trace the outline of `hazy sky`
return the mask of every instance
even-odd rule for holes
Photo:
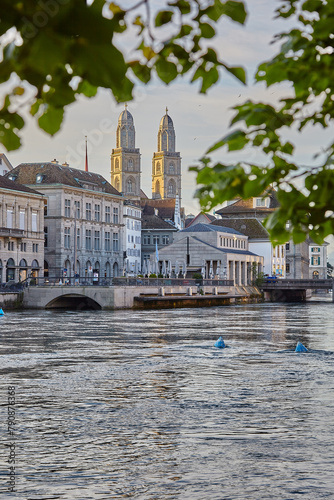
[[[270,58],[279,49],[277,44],[269,45],[274,34],[288,29],[287,22],[273,20],[274,10],[278,4],[278,0],[248,0],[247,5],[249,16],[246,25],[242,27],[225,19],[220,23],[219,36],[209,42],[218,52],[221,59],[230,65],[243,65],[248,71],[248,85],[244,86],[227,73],[222,72],[220,82],[204,96],[198,93],[198,84],[190,84],[188,79],[179,79],[168,86],[155,79],[147,86],[137,87],[135,100],[129,103],[128,109],[133,114],[136,131],[136,146],[141,150],[142,188],[151,197],[151,178],[152,156],[157,147],[158,126],[167,106],[169,114],[173,120],[176,134],[176,150],[180,151],[182,159],[182,204],[186,209],[186,213],[199,211],[199,206],[193,195],[196,188],[194,174],[188,172],[189,166],[195,164],[209,146],[228,132],[228,125],[232,115],[231,106],[242,103],[249,97],[274,103],[283,95],[289,94],[289,86],[279,85],[266,90],[263,84],[253,85],[253,76],[256,68],[259,63]],[[9,159],[14,166],[22,162],[38,162],[49,161],[55,158],[62,163],[66,161],[73,167],[84,169],[84,136],[88,135],[89,153],[89,169],[102,175],[110,182],[110,155],[116,141],[115,135],[118,117],[124,106],[116,104],[108,91],[100,91],[97,97],[90,99],[81,99],[67,109],[63,126],[60,132],[52,138],[37,128],[31,118],[24,130],[23,146],[16,152],[6,153]],[[312,129],[307,127],[301,137],[295,131],[288,131],[289,137],[297,146],[296,157],[302,164],[313,164],[312,156],[318,150],[319,144],[327,145],[333,130],[322,132],[319,127]],[[242,159],[257,159],[255,151],[246,151],[241,153],[227,154],[223,149],[215,153],[215,158],[229,163]]]

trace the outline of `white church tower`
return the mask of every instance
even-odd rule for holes
[[[120,113],[116,134],[116,148],[112,149],[111,160],[111,183],[116,189],[124,194],[128,199],[140,199],[140,194],[141,182],[140,177],[141,173],[140,166],[140,149],[135,147],[135,130],[133,118],[126,105],[121,114]]]
[[[158,134],[158,150],[153,154],[152,167],[152,199],[169,199],[167,198],[181,199],[181,160],[180,153],[175,151],[175,132],[173,122],[168,114],[168,110],[166,107],[166,114],[161,118]]]

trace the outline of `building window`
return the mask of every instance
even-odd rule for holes
[[[70,199],[65,199],[65,217],[69,218],[70,216]]]
[[[47,247],[48,247],[48,227],[44,227],[44,246]]]
[[[86,203],[86,220],[91,220],[91,203]]]
[[[151,240],[150,235],[144,235],[143,238],[143,245],[149,245],[151,244]]]
[[[313,265],[315,266],[320,265],[320,257],[318,256],[312,256],[311,259],[311,263],[312,267]]]
[[[168,245],[169,243],[169,236],[167,235],[163,235],[162,238],[162,244],[164,245]]]
[[[26,243],[21,243],[21,247],[20,248],[21,252],[26,252]]]
[[[174,175],[172,174],[176,174],[175,173],[174,163],[170,163],[169,168],[169,174]]]
[[[113,222],[114,224],[118,224],[119,222],[119,214],[118,207],[114,207],[113,210]]]
[[[100,221],[100,205],[96,204],[95,205],[95,221],[98,222]]]
[[[8,244],[8,251],[14,251],[14,243],[13,241],[9,241]]]
[[[86,250],[91,250],[91,230],[86,230],[85,245]]]
[[[38,246],[40,246],[36,243],[33,243],[32,248],[33,246],[32,251],[35,253],[39,252],[38,251]]]
[[[94,249],[96,250],[100,250],[100,231],[95,231],[94,234]]]
[[[111,243],[110,236],[110,232],[105,232],[105,251],[110,251],[111,249]]]
[[[161,170],[161,166],[160,162],[157,162],[156,167],[156,174],[160,174]]]
[[[154,246],[156,244],[158,244],[159,246],[160,240],[159,236],[154,235],[153,238],[153,242]]]
[[[77,229],[77,249],[78,251],[81,247],[80,242],[80,229]]]
[[[37,232],[37,212],[32,212],[32,231]]]
[[[110,223],[111,221],[111,217],[110,206],[106,206],[105,209],[105,221],[106,223]]]
[[[7,228],[13,228],[13,210],[11,209],[7,209]]]
[[[133,191],[133,183],[131,179],[130,178],[127,182],[127,193],[132,193]]]
[[[133,171],[133,160],[130,158],[128,161],[128,169],[129,171]]]
[[[19,223],[19,228],[22,230],[26,229],[25,228],[25,212],[24,210],[20,210],[20,213],[19,218],[20,216]]]
[[[262,207],[266,206],[266,200],[263,198],[256,198],[256,207]]]
[[[290,249],[290,243],[286,243],[285,247],[286,251],[289,251]]]
[[[80,202],[81,201],[77,201],[73,202],[75,203],[75,217],[78,219],[82,218],[81,217]]]
[[[289,274],[290,272],[290,264],[288,263],[286,263],[286,273]]]
[[[114,252],[118,252],[119,250],[119,237],[118,233],[113,233],[113,250]]]
[[[67,249],[71,248],[70,247],[70,229],[69,227],[65,227],[64,230],[64,247]]]

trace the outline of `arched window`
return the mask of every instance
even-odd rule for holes
[[[167,131],[164,131],[162,135],[162,148],[160,148],[164,151],[167,151],[168,143],[168,136]]]
[[[31,272],[31,276],[35,278],[38,277],[39,271],[39,266],[40,268],[38,261],[35,259],[33,259],[31,267],[32,267]]]
[[[314,271],[312,275],[313,279],[319,279],[319,271]]]
[[[175,181],[174,180],[170,180],[168,184],[167,192],[167,196],[169,197],[173,197],[175,195],[176,189]]]
[[[118,177],[116,177],[115,182],[115,186],[116,190],[120,191],[120,182]]]
[[[111,275],[111,267],[109,262],[106,262],[105,271],[105,277],[108,277],[108,279]]]
[[[169,166],[169,174],[173,175],[174,173],[175,175],[175,170],[174,163],[170,163]]]
[[[92,267],[91,262],[89,259],[86,263],[85,270],[85,275],[91,276],[92,271]]]
[[[119,269],[118,271],[119,267],[118,269],[118,264],[116,261],[113,266],[113,277],[118,277]]]
[[[134,166],[133,164],[133,160],[131,157],[128,161],[128,169],[129,171],[133,171]]]
[[[115,170],[118,171],[119,171],[119,160],[120,159],[116,158],[115,163]]]
[[[160,162],[157,162],[156,165],[156,174],[160,174],[161,172],[161,166]]]
[[[157,180],[155,184],[155,192],[156,194],[160,194],[160,182]]]
[[[133,191],[133,181],[130,177],[127,181],[127,193],[132,193]]]
[[[15,263],[13,259],[11,258],[7,260],[6,277],[6,281],[14,280],[15,278]]]

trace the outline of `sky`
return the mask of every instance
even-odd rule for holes
[[[189,166],[196,164],[210,146],[229,132],[229,123],[233,115],[232,107],[249,99],[274,103],[291,92],[287,84],[280,84],[266,89],[263,83],[254,85],[254,74],[258,64],[272,57],[279,50],[279,44],[270,44],[274,34],[288,30],[288,21],[273,19],[275,9],[279,2],[275,0],[247,0],[248,19],[244,27],[224,19],[219,24],[218,36],[209,42],[218,52],[220,59],[231,65],[241,65],[246,69],[248,82],[246,87],[226,72],[221,72],[220,82],[204,95],[199,93],[199,85],[190,83],[189,78],[179,79],[167,86],[155,77],[148,86],[141,85],[136,88],[134,100],[128,103],[128,109],[133,116],[136,132],[136,146],[141,151],[142,188],[147,195],[151,196],[152,157],[157,148],[158,127],[166,108],[173,121],[176,135],[176,150],[180,152],[182,159],[182,205],[188,213],[197,214],[200,210],[197,200],[193,197],[196,189],[195,174],[188,171]],[[23,134],[23,146],[16,152],[5,153],[14,167],[22,162],[44,162],[56,159],[61,163],[68,162],[72,167],[85,169],[85,135],[88,139],[89,170],[102,174],[110,182],[110,152],[116,145],[116,131],[118,118],[125,105],[117,105],[108,90],[101,90],[94,99],[81,98],[67,108],[61,132],[52,137],[39,130],[32,118],[28,118]],[[313,156],[321,144],[328,145],[334,130],[321,131],[319,127],[307,127],[302,135],[291,129],[288,136],[296,146],[295,160],[305,165],[314,164]],[[212,155],[213,159],[229,163],[245,159],[255,161],[261,159],[253,149],[231,154],[221,149]],[[153,0],[153,4],[161,8],[162,1]],[[129,50],[130,45],[124,45],[125,52]]]

